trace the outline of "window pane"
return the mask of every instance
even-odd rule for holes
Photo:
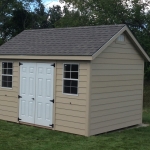
[[[64,78],[69,78],[70,80],[70,72],[64,72]]]
[[[2,68],[7,68],[7,62],[3,62],[2,64]]]
[[[12,88],[12,76],[2,76],[2,87],[5,87]]]
[[[8,68],[12,68],[12,63],[8,63]]]
[[[125,41],[125,38],[123,34],[119,36],[117,40],[121,42]]]
[[[71,72],[71,78],[74,79],[78,79],[78,72]]]
[[[7,69],[2,69],[2,74],[7,74]]]
[[[72,65],[68,64],[65,64],[64,67],[64,71],[70,71],[70,66]]]
[[[70,80],[64,80],[64,86],[70,86],[71,82]]]
[[[77,88],[75,87],[71,87],[71,94],[77,94]]]
[[[8,82],[12,82],[12,76],[8,76],[7,79]]]
[[[7,74],[12,75],[12,69],[8,69],[7,72],[8,70]]]
[[[7,85],[7,87],[12,88],[12,82],[8,82]]]
[[[73,64],[71,68],[71,71],[78,71],[78,65]]]
[[[71,81],[71,86],[76,87],[78,87],[78,81]]]
[[[7,82],[3,81],[2,82],[2,87],[7,87]]]
[[[66,93],[70,94],[71,93],[70,88],[71,87],[65,87],[64,85],[64,93]]]
[[[6,81],[7,83],[7,76],[2,76],[2,81]]]

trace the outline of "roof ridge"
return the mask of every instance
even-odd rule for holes
[[[71,27],[66,27],[56,28],[52,28],[38,29],[28,29],[23,31],[29,31],[42,30],[57,30],[66,29],[64,30],[69,29],[76,29],[81,28],[79,29],[87,28],[98,27],[102,27],[107,26],[105,27],[111,26],[109,27],[114,26],[126,26],[126,24],[116,24],[112,25],[113,24],[109,25],[97,25],[93,26],[95,25],[89,26],[85,26]]]

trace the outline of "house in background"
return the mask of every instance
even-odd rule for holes
[[[28,30],[24,31],[0,47],[0,81],[0,119],[14,122],[43,127],[55,130],[82,135],[89,136],[98,134],[122,128],[140,124],[142,123],[143,91],[144,65],[144,61],[149,61],[150,59],[148,56],[139,44],[126,25],[104,25],[100,26],[83,27],[52,29]]]

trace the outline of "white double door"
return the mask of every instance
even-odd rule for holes
[[[53,100],[53,80],[54,68],[51,64],[45,63],[23,63],[20,67],[20,96],[19,101],[20,99],[19,108],[19,117],[20,121],[35,124],[44,126],[48,126],[52,124],[53,103],[54,102],[50,102]]]

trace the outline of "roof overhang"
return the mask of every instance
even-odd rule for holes
[[[150,58],[141,46],[134,36],[126,25],[116,34],[104,45],[95,53],[92,55],[92,60],[93,60],[107,48],[113,41],[117,39],[118,36],[119,38],[119,35],[125,32],[125,30],[130,37],[134,43],[137,47],[137,49],[145,61],[146,61],[150,62]]]
[[[92,60],[92,56],[39,56],[25,55],[0,55],[0,59],[11,59],[11,60],[13,59],[18,60],[22,59],[23,60]]]

